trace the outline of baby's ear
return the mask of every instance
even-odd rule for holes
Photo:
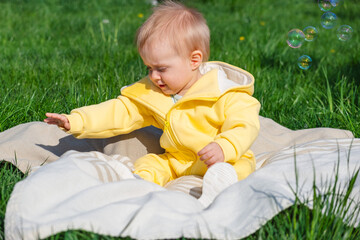
[[[198,68],[201,64],[203,59],[203,55],[201,51],[200,50],[196,50],[191,53],[190,59],[192,70],[194,70],[198,69]]]

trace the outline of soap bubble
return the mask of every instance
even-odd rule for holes
[[[343,25],[341,26],[337,29],[337,33],[338,39],[342,41],[346,41],[348,40],[352,37],[353,29],[352,30],[351,26],[347,25]]]
[[[336,25],[337,17],[334,13],[330,12],[327,12],[323,14],[321,18],[321,25],[326,29],[330,29],[334,27]]]
[[[305,37],[305,35],[301,30],[297,29],[293,29],[288,32],[288,38],[287,43],[290,47],[295,48],[299,48],[303,44]]]
[[[341,0],[330,0],[332,6],[334,7],[338,6]]]
[[[321,10],[326,12],[332,10],[334,7],[334,5],[333,5],[331,0],[318,0],[318,5]]]
[[[305,35],[305,40],[308,41],[312,41],[316,39],[317,37],[318,32],[316,28],[312,26],[310,26],[306,27],[303,31],[303,32]]]
[[[298,58],[298,65],[301,69],[305,70],[309,69],[312,63],[312,61],[311,57],[307,56],[308,55],[304,55]]]

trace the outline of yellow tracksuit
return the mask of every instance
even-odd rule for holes
[[[258,135],[260,125],[258,117],[260,106],[259,102],[252,97],[254,86],[254,79],[251,74],[237,67],[221,62],[207,62],[202,65],[200,70],[203,75],[187,92],[179,101],[174,104],[172,98],[162,93],[147,77],[129,86],[123,88],[119,97],[102,103],[72,110],[70,115],[66,115],[70,122],[71,128],[69,132],[78,138],[104,138],[127,133],[140,128],[151,125],[162,129],[163,133],[160,139],[160,146],[165,149],[165,153],[160,155],[148,154],[135,161],[135,173],[148,180],[163,186],[170,181],[183,175],[198,175],[203,176],[208,168],[200,159],[197,153],[210,142],[218,142],[224,153],[225,161],[233,165],[238,175],[239,180],[243,179],[255,170],[255,159],[250,147]]]

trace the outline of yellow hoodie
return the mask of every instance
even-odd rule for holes
[[[95,105],[88,106],[72,110],[70,115],[66,115],[69,119],[71,128],[69,132],[78,138],[104,138],[127,133],[146,126],[152,125],[163,130],[160,142],[161,147],[178,161],[179,165],[175,162],[176,176],[192,174],[203,175],[206,171],[206,165],[197,157],[197,152],[213,141],[219,144],[224,153],[225,161],[233,164],[245,158],[249,161],[251,166],[246,170],[236,169],[241,180],[255,170],[255,160],[253,154],[249,149],[256,138],[260,128],[258,116],[261,103],[251,96],[254,90],[254,79],[251,74],[237,67],[221,62],[208,62],[202,64],[200,71],[203,75],[175,105],[170,95],[164,95],[147,77],[129,86],[122,88],[121,95],[117,98]]]

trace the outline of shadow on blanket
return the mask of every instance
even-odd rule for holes
[[[116,154],[120,154],[124,156],[132,156],[136,161],[137,155],[141,156],[142,152],[136,153],[129,148],[125,148],[117,145],[119,142],[123,142],[127,144],[131,144],[131,142],[135,142],[134,147],[140,144],[144,149],[144,153],[154,153],[159,154],[165,152],[158,144],[162,131],[154,127],[147,127],[140,130],[135,131],[129,134],[122,135],[104,139],[77,139],[71,135],[68,135],[59,139],[59,143],[56,145],[34,144],[40,147],[47,151],[52,153],[59,157],[66,152],[70,150],[73,150],[81,152],[98,151],[110,155]]]

